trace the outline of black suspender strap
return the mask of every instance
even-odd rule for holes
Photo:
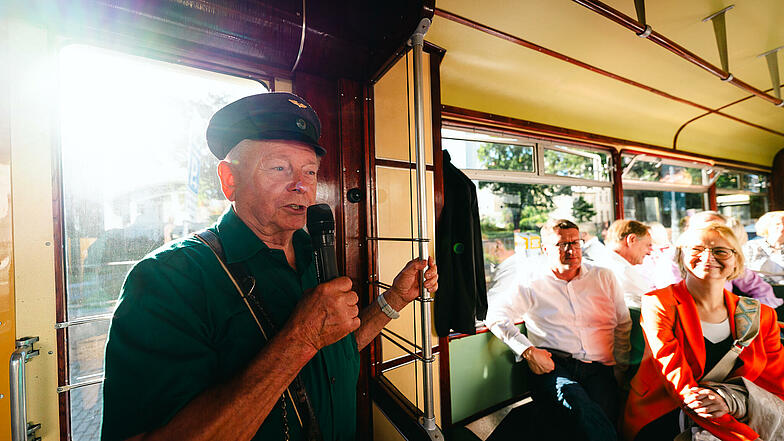
[[[277,327],[268,314],[261,299],[257,296],[255,291],[256,281],[242,262],[226,263],[225,253],[220,239],[216,233],[208,228],[194,233],[195,238],[202,242],[212,250],[222,267],[246,305],[257,324],[265,340],[269,341],[278,331]],[[297,375],[284,393],[292,403],[297,417],[302,428],[307,441],[322,441],[323,439],[314,410],[300,375]],[[281,403],[284,421],[284,431],[288,440],[288,430],[284,398],[282,396]]]

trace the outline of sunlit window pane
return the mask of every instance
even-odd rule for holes
[[[564,147],[558,146],[559,150],[549,149],[545,149],[544,154],[544,169],[545,173],[561,176],[567,176],[593,180],[609,181],[609,154],[602,152],[586,150],[570,147]]]
[[[211,224],[227,206],[219,186],[215,170],[217,161],[206,147],[205,132],[209,118],[222,105],[244,96],[267,92],[266,88],[257,82],[74,44],[60,51],[61,92],[60,99],[61,157],[65,240],[64,238],[67,319],[105,315],[112,312],[125,276],[134,263],[167,241],[174,240]],[[103,372],[103,353],[109,321],[100,319],[67,327],[69,385],[99,380]],[[73,439],[97,439],[101,405],[100,385],[79,387],[70,391]]]
[[[205,132],[209,117],[221,106],[240,97],[266,90],[256,82],[83,46],[68,46],[61,51],[61,130],[63,189],[65,215],[68,318],[111,312],[126,273],[137,260],[164,243],[211,224],[226,206],[215,173],[216,161],[206,147]]]
[[[452,164],[461,169],[474,169],[513,170],[525,172],[534,172],[534,147],[520,142],[516,139],[475,133],[443,129],[442,147],[449,152]]]
[[[739,189],[740,176],[736,173],[725,173],[720,174],[716,181],[716,189],[726,189],[735,190]]]
[[[622,158],[622,165],[625,172],[624,179],[682,185],[707,185],[704,169],[699,167],[688,167],[669,164],[659,159],[653,159],[649,158],[633,160],[632,156],[624,155]],[[631,167],[626,171],[630,163]]]

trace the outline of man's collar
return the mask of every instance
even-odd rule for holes
[[[269,250],[266,244],[254,234],[252,230],[240,219],[231,205],[219,219],[217,223],[217,230],[223,244],[226,257],[227,263],[232,263],[248,259],[262,250]]]
[[[617,252],[618,251],[611,250],[612,258],[618,263],[624,266],[625,267],[632,267],[631,263],[627,261],[624,257]]]
[[[568,280],[562,279],[557,277],[554,270],[552,268],[548,268],[545,273],[546,277],[549,277],[555,280],[558,280],[566,283],[577,280],[582,279],[586,274],[588,270],[586,266],[581,261],[581,264],[576,275],[572,279]]]
[[[231,205],[217,221],[217,230],[224,248],[227,264],[246,260],[263,251],[267,252],[271,250],[239,217]],[[304,230],[300,229],[293,233],[292,242],[295,252],[298,268],[306,268],[311,262],[313,249],[310,238]]]

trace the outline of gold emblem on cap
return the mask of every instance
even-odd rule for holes
[[[289,99],[288,101],[297,106],[303,109],[307,108],[307,105],[304,104],[297,101],[293,99]]]

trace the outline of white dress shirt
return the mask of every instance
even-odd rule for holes
[[[621,288],[626,305],[629,308],[641,309],[641,299],[642,295],[655,289],[650,280],[641,274],[639,265],[632,265],[624,258],[616,252],[612,251],[606,254],[605,259],[599,261],[595,261],[594,265],[609,269],[617,278]],[[671,268],[671,264],[668,264],[668,268]]]
[[[513,286],[507,282],[493,287],[488,294],[489,305],[485,323],[494,334],[508,345],[520,361],[523,352],[531,346],[552,348],[570,353],[576,359],[588,362],[594,361],[613,366],[617,362],[625,364],[628,358],[631,320],[616,278],[606,269],[593,267],[583,264],[578,275],[568,282],[555,277],[551,270],[545,267],[539,267],[536,276],[528,277],[522,274]],[[515,325],[514,317],[521,317],[525,320],[528,336],[523,335]]]

